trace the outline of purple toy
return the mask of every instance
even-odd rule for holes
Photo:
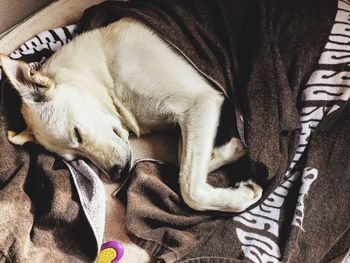
[[[118,241],[114,240],[115,241],[110,241],[105,243],[101,246],[101,250],[97,261],[99,263],[118,263],[121,258],[122,258],[124,253],[124,249],[123,247]]]

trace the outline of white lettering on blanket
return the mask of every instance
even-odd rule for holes
[[[78,25],[73,24],[64,27],[51,30],[43,32],[34,37],[23,44],[16,50],[9,55],[12,59],[22,59],[26,60],[33,69],[37,69],[46,61],[47,57],[72,39],[74,32]],[[0,67],[0,81],[2,78],[2,71]],[[34,61],[33,58],[39,58],[39,61]],[[36,56],[30,56],[34,54]]]
[[[246,257],[248,257],[251,261],[259,263],[262,262],[280,262],[281,255],[279,246],[277,244],[272,238],[277,238],[279,233],[279,228],[278,221],[280,217],[280,210],[290,189],[301,173],[296,172],[281,184],[265,199],[263,203],[249,211],[246,212],[238,216],[234,217],[234,220],[239,222],[248,227],[256,231],[258,230],[259,234],[257,233],[249,232],[239,228],[236,229],[236,233],[242,245],[242,249]],[[268,235],[269,233],[273,235]]]
[[[317,178],[319,172],[315,169],[307,167],[304,170],[301,182],[301,185],[298,198],[297,203],[296,209],[292,224],[298,226],[304,231],[305,231],[302,225],[303,220],[304,216],[304,211],[305,207],[304,204],[304,200],[306,196],[309,191],[312,184]]]
[[[301,184],[293,218],[292,225],[299,227],[304,232],[303,223],[307,206],[306,200],[312,185],[318,177],[318,169],[310,167],[297,167],[306,149],[311,135],[324,117],[338,109],[350,98],[350,72],[344,70],[344,65],[350,66],[350,3],[346,0],[338,0],[338,9],[330,36],[323,53],[321,54],[317,68],[312,74],[301,96],[302,107],[300,111],[301,131],[299,142],[296,153],[285,176],[285,181],[280,184],[267,198],[263,203],[253,209],[233,218],[236,221],[241,223],[250,230],[236,228],[236,233],[240,242],[242,243],[242,250],[245,256],[253,262],[281,262],[282,257],[278,243],[280,234],[279,230],[281,208],[286,205],[284,201],[288,195],[290,190],[297,179],[301,179]]]
[[[242,249],[247,257],[254,262],[269,262],[278,263],[280,262],[279,258],[281,257],[279,248],[277,244],[272,240],[266,237],[254,233],[246,232],[240,229],[237,229],[237,235],[241,243],[243,244]]]
[[[280,209],[284,203],[285,198],[287,195],[294,182],[299,176],[299,172],[297,172],[294,174],[275,189],[266,199],[263,203],[249,211],[238,216],[234,217],[234,220],[242,223],[245,225],[255,229],[264,230],[272,234],[277,237],[278,235],[278,220],[280,216]]]
[[[48,50],[54,52],[72,39],[72,36],[77,26],[73,24],[65,27],[51,30],[38,34],[38,35],[22,44],[17,50],[10,54],[10,57],[14,59],[20,59],[21,57],[33,54],[36,54],[45,50]]]

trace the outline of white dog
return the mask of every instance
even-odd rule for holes
[[[237,212],[244,210],[261,198],[262,188],[252,181],[242,182],[234,188],[215,188],[207,183],[207,173],[237,159],[246,152],[240,140],[234,138],[219,148],[213,148],[224,96],[211,85],[187,60],[147,27],[140,23],[128,18],[124,18],[108,26],[78,36],[54,54],[42,67],[39,72],[31,70],[28,64],[0,55],[0,61],[3,69],[11,82],[22,98],[22,112],[27,128],[19,134],[9,131],[8,136],[12,143],[22,145],[28,141],[34,141],[69,161],[81,156],[89,159],[110,175],[128,172],[131,153],[128,138],[130,131],[138,136],[155,130],[173,126],[178,123],[182,134],[182,152],[179,160],[180,168],[179,180],[182,197],[189,206],[197,210],[213,210]]]

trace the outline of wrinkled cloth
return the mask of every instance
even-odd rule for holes
[[[105,218],[105,196],[104,187],[98,176],[98,171],[92,166],[81,160],[68,163],[63,162],[61,158],[49,153],[41,147],[32,143],[27,143],[22,147],[12,145],[7,139],[7,130],[20,131],[26,126],[20,113],[20,98],[11,86],[5,76],[1,74],[0,115],[0,125],[1,129],[0,146],[0,262],[14,262],[18,263],[35,262],[95,262],[103,237]],[[76,25],[61,28],[44,32],[26,42],[17,50],[10,55],[13,59],[20,59],[30,63],[31,67],[37,68],[56,50],[72,38]]]
[[[154,0],[140,1],[136,0],[125,3],[109,1],[88,9],[84,14],[78,26],[79,32],[101,27],[126,16],[140,21],[151,28],[192,65],[219,90],[225,94],[227,101],[218,134],[222,142],[230,136],[239,134],[249,149],[249,156],[210,175],[208,180],[212,185],[226,187],[241,179],[243,174],[251,176],[264,186],[264,195],[258,203],[243,213],[235,214],[193,211],[184,204],[178,189],[178,167],[150,160],[136,163],[130,180],[120,197],[125,202],[127,211],[127,228],[133,240],[145,248],[161,262],[330,262],[341,262],[349,252],[350,175],[349,95],[349,22],[350,6],[347,1],[300,1],[252,1]],[[237,117],[243,119],[243,124],[239,124]]]
[[[215,186],[227,187],[250,175],[264,186],[264,195],[258,203],[243,213],[197,212],[186,206],[178,191],[178,167],[160,161],[140,160],[134,164],[128,181],[118,196],[126,205],[127,228],[131,239],[148,250],[159,262],[340,262],[349,254],[350,240],[349,220],[350,216],[350,160],[350,131],[349,76],[349,24],[350,4],[344,0],[277,1],[227,0],[217,1],[202,0],[184,1],[145,0],[126,3],[111,1],[89,8],[79,22],[78,33],[104,26],[125,16],[132,17],[148,25],[190,62],[206,78],[227,97],[217,142],[222,143],[230,136],[239,134],[249,149],[249,156],[210,175],[207,181]],[[36,145],[28,143],[23,147],[13,146],[6,138],[7,129],[19,131],[25,127],[19,111],[19,99],[6,81],[1,86],[0,187],[0,262],[45,262],[49,258],[51,262],[94,262],[98,249],[98,238],[88,217],[69,169],[60,159]],[[33,39],[11,55],[38,66],[58,47],[65,43],[61,35],[72,38],[72,31],[65,27]],[[92,183],[86,197],[97,189]],[[90,167],[75,167],[77,171]]]

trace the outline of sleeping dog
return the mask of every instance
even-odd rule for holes
[[[129,18],[124,18],[106,27],[91,31],[80,35],[59,50],[37,71],[32,70],[28,64],[0,55],[0,63],[10,81],[22,98],[22,106],[21,110],[27,126],[25,130],[17,134],[9,130],[8,137],[13,144],[22,145],[28,141],[34,141],[69,161],[79,157],[87,158],[112,177],[128,172],[131,154],[128,138],[129,132],[133,132],[137,136],[178,124],[181,130],[181,151],[179,159],[180,169],[179,183],[182,196],[187,205],[196,210],[211,210],[237,212],[244,210],[259,200],[262,194],[262,188],[251,180],[238,183],[235,188],[216,188],[207,183],[207,174],[223,165],[234,161],[247,152],[239,139],[233,138],[223,146],[213,147],[224,98],[189,62],[146,26]]]

